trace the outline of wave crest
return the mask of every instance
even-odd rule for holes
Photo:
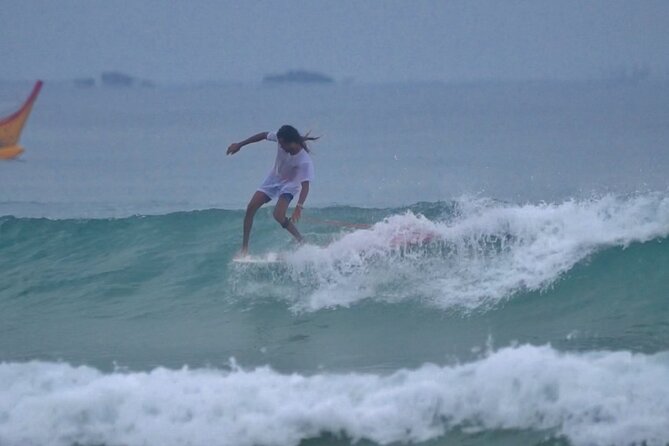
[[[295,309],[309,311],[338,306],[348,306],[366,299],[388,302],[415,300],[443,309],[485,310],[518,293],[545,289],[555,283],[562,275],[594,253],[610,247],[625,247],[630,244],[669,236],[669,198],[651,194],[627,198],[607,196],[589,200],[572,200],[556,204],[511,205],[487,200],[460,200],[451,212],[433,220],[409,211],[391,216],[369,228],[346,233],[324,247],[307,245],[285,255],[286,264],[272,271],[272,284],[296,285],[301,289],[280,293]],[[253,272],[253,292],[259,292],[258,282],[262,282],[257,270],[241,269],[235,277],[237,284],[250,279],[243,274]],[[273,294],[269,288],[262,288],[263,292]]]
[[[353,440],[367,439],[381,444],[424,441],[459,431],[470,433],[485,430],[519,429],[566,437],[575,445],[663,444],[669,436],[669,352],[647,355],[625,352],[561,353],[548,346],[521,346],[504,348],[472,363],[450,366],[425,365],[415,370],[401,370],[389,375],[357,374],[282,375],[267,367],[250,370],[181,369],[175,370],[160,368],[141,373],[119,372],[104,374],[92,368],[41,362],[0,364],[0,443],[9,445],[28,444],[70,445],[75,444],[156,444],[180,446],[188,444],[297,446],[304,439],[318,437],[324,433],[341,434]]]

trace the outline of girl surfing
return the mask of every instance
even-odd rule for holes
[[[248,246],[254,215],[261,206],[273,199],[277,199],[277,203],[274,209],[273,216],[280,225],[291,233],[300,244],[304,240],[294,224],[299,221],[304,204],[309,192],[309,185],[314,177],[314,168],[306,142],[319,139],[316,137],[310,137],[308,133],[303,136],[293,127],[289,125],[284,125],[276,132],[262,132],[254,135],[240,142],[231,144],[226,151],[229,156],[236,153],[245,145],[265,140],[277,142],[277,154],[273,168],[248,203],[244,220],[242,246],[239,256],[243,257],[248,255]],[[287,219],[286,214],[290,201],[299,194],[298,200],[291,217]]]

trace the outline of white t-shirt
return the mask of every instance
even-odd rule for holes
[[[302,149],[297,154],[293,155],[284,150],[277,143],[277,154],[273,170],[273,174],[277,176],[282,183],[290,183],[298,185],[305,181],[313,181],[314,177],[314,168],[313,163],[309,154],[306,150]],[[275,132],[267,132],[267,140],[279,142]]]

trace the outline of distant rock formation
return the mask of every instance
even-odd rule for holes
[[[125,88],[133,87],[152,88],[156,86],[155,82],[145,79],[138,78],[118,71],[107,71],[102,73],[99,80],[94,77],[84,77],[73,79],[72,83],[75,87],[82,88],[91,88],[99,85],[104,87]]]
[[[283,74],[273,75],[268,75],[264,76],[263,81],[265,83],[292,83],[315,84],[327,84],[334,83],[333,78],[318,72],[311,72],[303,70],[292,70]]]
[[[119,87],[129,87],[133,85],[135,81],[133,77],[123,73],[117,72],[103,72],[101,76],[102,84],[106,86]]]
[[[111,71],[103,72],[101,76],[101,82],[103,86],[114,87],[131,87],[135,86],[146,87],[155,87],[155,83],[149,80],[136,78],[121,72]]]

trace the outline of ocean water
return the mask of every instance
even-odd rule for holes
[[[325,87],[268,87],[257,85],[216,85],[135,90],[81,89],[47,82],[21,140],[27,150],[20,161],[0,163],[0,445],[389,445],[410,443],[424,445],[665,445],[669,443],[669,157],[669,85],[661,83],[630,85],[591,83],[340,85]],[[250,248],[255,255],[281,255],[282,263],[240,264],[230,261],[239,248],[244,205],[271,166],[276,147],[269,142],[247,147],[231,158],[224,155],[228,144],[285,122],[324,136],[313,145],[316,175],[300,226],[308,243],[298,247],[272,219],[270,205],[257,213]],[[30,84],[0,85],[0,113],[19,105]]]

